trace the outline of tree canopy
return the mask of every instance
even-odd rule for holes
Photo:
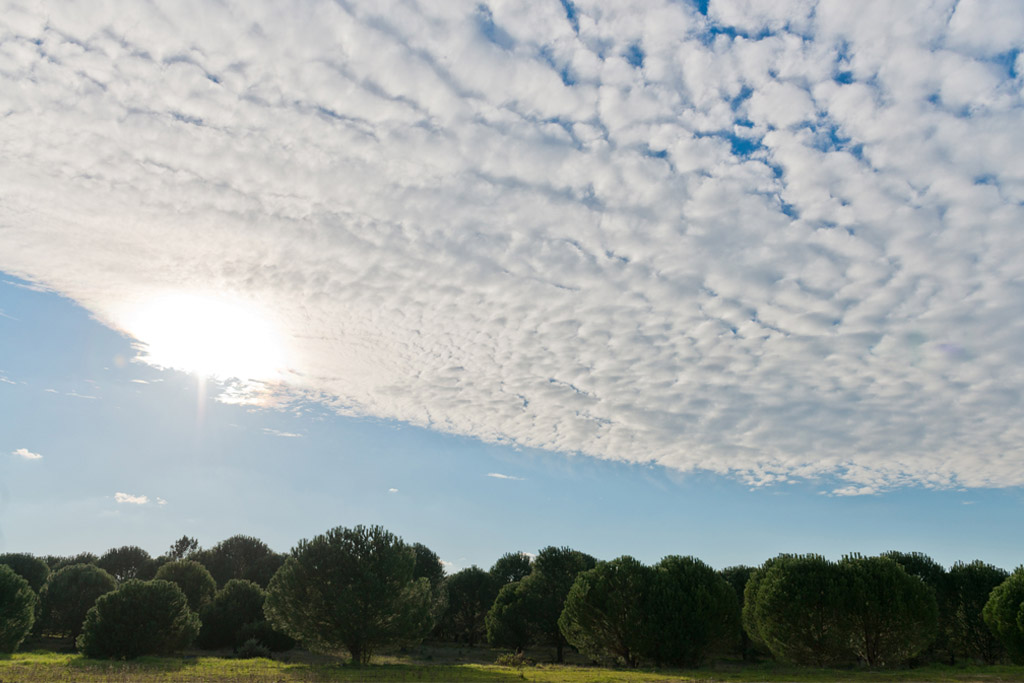
[[[109,550],[96,560],[95,564],[106,571],[116,579],[119,583],[134,579],[146,580],[152,578],[156,570],[156,565],[148,552],[137,546],[122,546]]]
[[[0,563],[0,653],[10,653],[15,651],[30,631],[34,622],[35,607],[37,598],[26,579],[19,575],[10,567]]]
[[[190,560],[176,560],[164,564],[156,571],[155,579],[171,581],[176,584],[186,596],[190,608],[197,613],[212,600],[216,591],[216,583],[206,568],[200,563]]]
[[[108,572],[92,564],[76,564],[63,567],[51,575],[40,594],[42,605],[42,617],[44,629],[53,634],[77,638],[80,633],[87,614],[99,597],[117,589],[117,582]]]
[[[1020,566],[1015,571],[993,590],[983,610],[983,620],[1002,643],[1013,662],[1024,665],[1024,611],[1024,566]]]
[[[301,541],[270,583],[264,610],[273,627],[312,647],[328,651],[343,646],[350,653],[353,663],[368,663],[374,651],[385,645],[418,641],[433,628],[432,612],[434,596],[428,578],[414,578],[416,551],[399,538],[378,526],[337,527],[310,540]]]

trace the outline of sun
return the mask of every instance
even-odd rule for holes
[[[126,316],[125,330],[140,342],[141,359],[155,366],[179,369],[199,376],[225,380],[229,379],[271,381],[281,379],[285,360],[280,334],[264,313],[250,303],[227,296],[191,293],[172,293],[153,298],[140,305]]]

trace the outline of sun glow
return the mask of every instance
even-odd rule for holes
[[[272,381],[281,379],[284,366],[284,352],[279,333],[262,313],[250,304],[224,297],[198,294],[177,293],[160,296],[145,303],[127,316],[126,330],[141,343],[141,358],[149,364],[183,370],[200,376],[224,380],[229,379]]]

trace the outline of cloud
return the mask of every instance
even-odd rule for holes
[[[156,500],[157,505],[162,506],[167,504],[167,501],[161,497],[157,497]]]
[[[474,3],[408,4],[301,0],[281,14],[270,1],[204,6],[204,21],[183,4],[122,1],[83,15],[71,6],[17,6],[5,13],[0,88],[4,113],[0,269],[72,298],[110,326],[130,332],[132,310],[171,291],[218,293],[251,303],[281,332],[289,356],[279,384],[229,385],[225,401],[278,406],[297,399],[320,400],[342,414],[381,417],[492,442],[731,476],[753,485],[833,475],[852,488],[1024,486],[1024,206],[1022,70],[1019,3],[915,0],[902,3],[713,2],[704,17],[693,4],[636,0],[609,7],[579,1],[571,18],[557,1],[498,5],[484,17]]]
[[[43,458],[42,454],[36,453],[31,451],[26,448],[18,448],[12,452],[12,454],[28,460],[38,460]]]
[[[869,495],[875,495],[880,492],[873,487],[869,486],[858,487],[854,486],[848,486],[832,490],[830,495],[843,497]]]
[[[396,488],[389,488],[388,491],[390,493],[397,493],[399,490]]]
[[[515,476],[498,473],[488,473],[486,476],[499,479],[508,480],[523,481],[523,478]]]
[[[277,430],[272,428],[263,428],[263,432],[272,435],[289,438],[300,438],[304,436],[299,433],[295,433]]]
[[[127,503],[129,504],[142,505],[149,503],[149,498],[144,495],[134,495],[121,492],[117,492],[114,496],[115,501],[120,504]]]

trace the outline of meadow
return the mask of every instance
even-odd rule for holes
[[[736,661],[722,661],[697,669],[631,669],[598,667],[584,662],[561,664],[527,662],[524,666],[504,666],[493,663],[503,651],[487,648],[423,647],[407,652],[377,656],[369,666],[353,666],[341,657],[320,656],[296,651],[271,659],[248,659],[192,654],[174,657],[144,657],[130,661],[93,660],[77,654],[39,650],[0,656],[0,683],[269,683],[351,681],[438,681],[469,682],[532,681],[550,683],[722,682],[726,683],[848,681],[852,683],[870,683],[887,681],[951,683],[1024,681],[1024,666],[955,666],[935,665],[897,670],[841,669],[820,669],[788,666],[772,662],[749,664]],[[530,653],[542,661],[547,652]]]

